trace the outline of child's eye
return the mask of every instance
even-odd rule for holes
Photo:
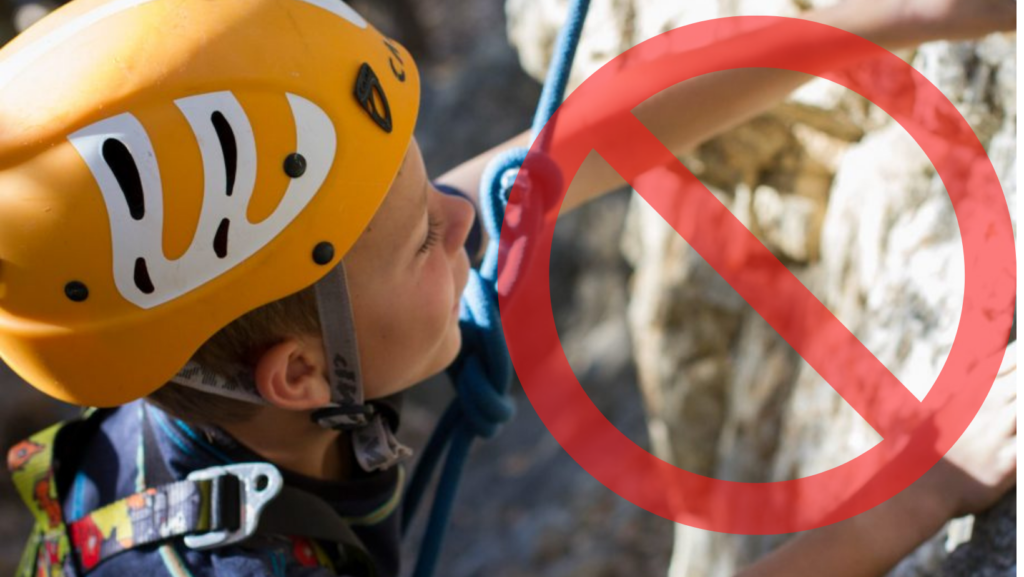
[[[440,234],[440,222],[431,215],[428,215],[428,230],[426,238],[424,242],[418,250],[418,254],[423,254],[429,251],[430,248],[439,240]]]

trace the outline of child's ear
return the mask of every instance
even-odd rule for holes
[[[323,351],[317,339],[303,339],[289,338],[268,349],[259,359],[255,368],[256,385],[261,396],[271,404],[280,408],[299,411],[319,408],[327,404],[330,400],[329,382],[324,378],[325,364]]]

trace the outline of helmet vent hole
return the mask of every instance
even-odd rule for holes
[[[211,116],[211,121],[214,127],[218,137],[222,151],[225,164],[226,176],[226,196],[232,196],[236,178],[238,157],[237,144],[234,133],[229,123],[223,114],[219,111],[215,111]]]
[[[145,294],[151,294],[156,291],[152,282],[145,259],[140,257],[136,259],[134,271],[134,282],[138,289]]]
[[[103,156],[108,166],[113,173],[125,197],[131,217],[137,221],[142,220],[145,214],[145,207],[143,189],[139,170],[128,148],[121,141],[114,139],[108,139],[103,143],[102,152]]]
[[[378,78],[368,63],[363,63],[358,74],[354,93],[357,100],[375,123],[387,133],[391,133],[393,129],[393,122],[390,107],[382,86]]]
[[[225,218],[220,223],[215,235],[213,246],[215,252],[218,258],[226,258],[228,247],[228,235],[230,223],[229,219]]]

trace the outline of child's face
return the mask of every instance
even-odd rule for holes
[[[366,230],[344,259],[354,313],[366,398],[377,398],[398,392],[441,371],[454,360],[462,344],[458,324],[458,303],[468,278],[469,260],[463,247],[472,224],[474,209],[466,200],[440,193],[428,180],[418,144],[412,140],[401,170],[380,208]]]

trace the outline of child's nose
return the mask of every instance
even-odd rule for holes
[[[476,215],[476,209],[470,200],[458,194],[447,194],[435,188],[434,190],[438,195],[442,210],[445,217],[446,229],[444,233],[444,247],[446,252],[453,254],[464,249]]]

